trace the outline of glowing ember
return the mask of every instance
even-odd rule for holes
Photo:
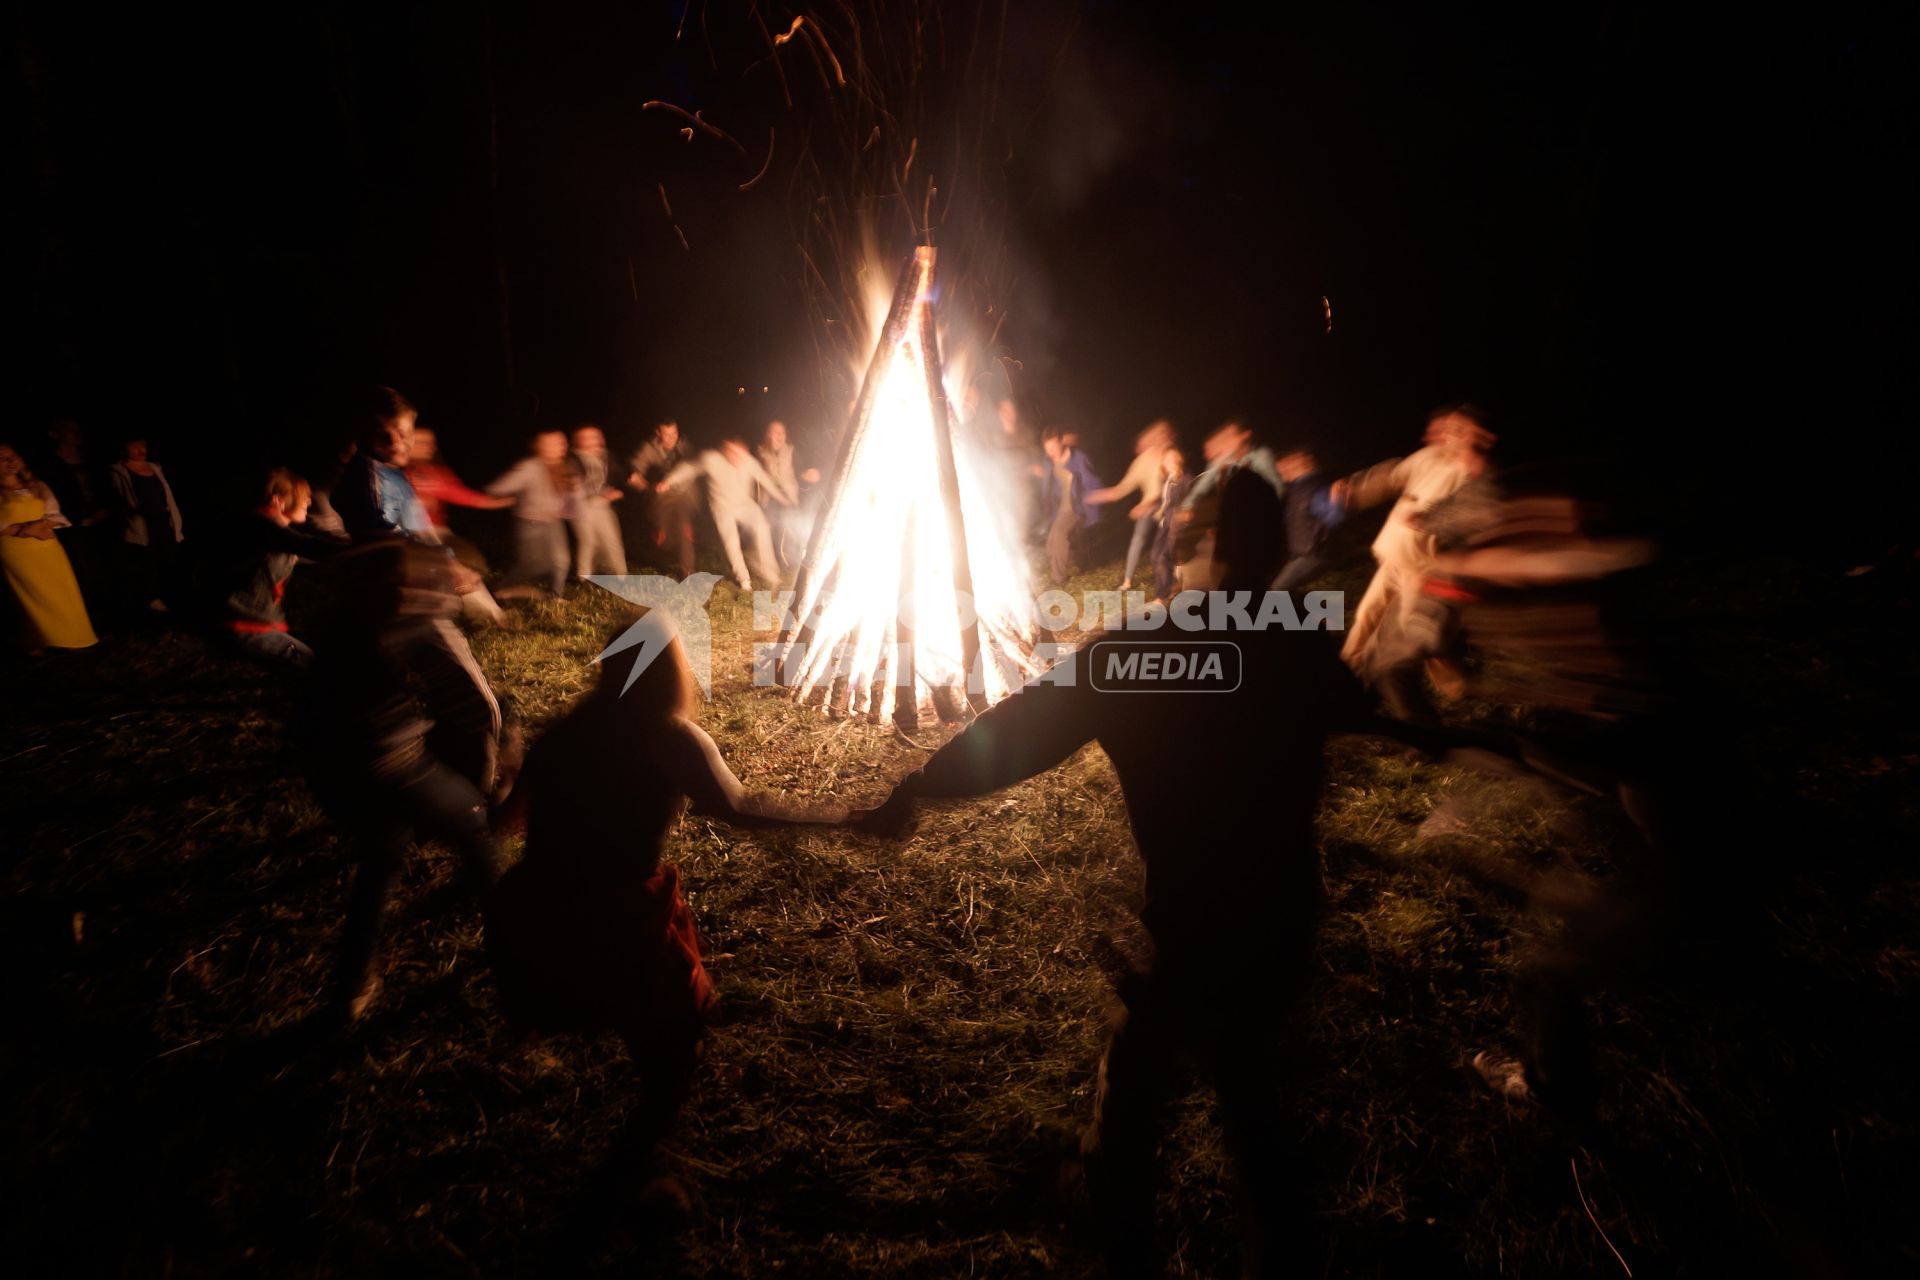
[[[1004,696],[1037,669],[1031,657],[1036,635],[1023,555],[1007,543],[990,495],[991,474],[950,423],[930,299],[933,249],[921,248],[901,279],[842,444],[838,467],[800,572],[790,617],[802,624],[783,635],[782,677],[802,700],[820,700],[831,710],[914,723],[924,708],[951,719],[967,704],[979,709]]]

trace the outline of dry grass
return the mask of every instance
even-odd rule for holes
[[[387,942],[388,990],[380,1015],[349,1037],[314,1046],[297,1029],[319,993],[350,868],[281,750],[285,693],[183,636],[120,642],[6,673],[7,952],[20,1004],[4,1055],[12,1249],[76,1271],[151,1274],[554,1273],[563,1239],[557,1228],[633,1101],[617,1041],[517,1043],[494,1014],[478,920],[437,849],[415,860]],[[1718,671],[1751,712],[1737,728],[1802,846],[1801,860],[1757,895],[1764,947],[1741,953],[1742,975],[1676,975],[1673,988],[1600,1009],[1611,1148],[1574,1150],[1541,1122],[1471,1090],[1458,1067],[1477,1047],[1512,1042],[1508,982],[1516,951],[1535,930],[1513,888],[1543,867],[1603,875],[1615,826],[1606,812],[1347,743],[1337,745],[1323,825],[1331,908],[1289,1085],[1339,1274],[1601,1275],[1618,1268],[1577,1193],[1640,1274],[1759,1274],[1808,1249],[1859,1267],[1920,1263],[1900,1215],[1915,1137],[1911,1061],[1892,1033],[1910,1013],[1916,963],[1914,679],[1879,617],[1842,632],[1783,629],[1754,609],[1813,589],[1779,573],[1688,602],[1706,645],[1736,640]],[[723,1025],[675,1142],[700,1204],[675,1246],[617,1263],[691,1275],[1072,1276],[1095,1269],[1054,1178],[1084,1119],[1112,975],[1140,952],[1137,869],[1113,772],[1094,748],[1053,774],[978,802],[936,810],[901,844],[836,832],[742,833],[690,818],[673,840],[724,996]],[[747,684],[748,606],[723,586],[715,600],[715,696],[702,718],[747,782],[818,802],[871,803],[919,757],[881,729],[821,717]],[[593,593],[566,604],[530,606],[474,647],[529,725],[547,721],[584,687],[618,603]],[[1224,1156],[1203,1089],[1179,1105],[1165,1150],[1164,1229],[1180,1275],[1230,1275],[1234,1250]]]

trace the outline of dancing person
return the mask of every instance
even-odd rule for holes
[[[1435,677],[1445,693],[1459,688],[1451,667],[1441,663],[1444,613],[1422,589],[1434,566],[1434,538],[1421,526],[1424,513],[1486,471],[1494,434],[1486,428],[1483,414],[1469,404],[1437,409],[1428,419],[1424,447],[1407,457],[1383,462],[1348,479],[1346,496],[1349,506],[1360,510],[1394,498],[1394,505],[1371,548],[1378,568],[1350,621],[1341,656],[1368,684],[1376,688],[1395,715],[1405,719],[1431,721],[1436,715],[1423,683],[1423,674]]]
[[[413,451],[418,410],[391,387],[377,387],[369,394],[362,408],[357,447],[331,490],[331,504],[348,536],[356,543],[399,538],[430,546],[440,545],[426,509],[407,474]]]
[[[1119,590],[1131,590],[1143,558],[1149,551],[1160,522],[1160,502],[1165,480],[1164,458],[1175,442],[1171,423],[1160,419],[1136,436],[1134,460],[1118,484],[1096,490],[1086,497],[1090,504],[1107,504],[1138,492],[1139,498],[1128,512],[1133,528]]]
[[[668,558],[669,565],[677,566],[682,579],[691,575],[695,568],[694,499],[689,490],[660,490],[661,483],[691,458],[676,421],[667,421],[657,425],[650,439],[632,456],[627,485],[646,496],[653,545]]]
[[[1091,495],[1100,490],[1100,482],[1093,472],[1083,453],[1069,444],[1064,432],[1056,428],[1045,432],[1043,450],[1048,464],[1044,476],[1042,494],[1043,509],[1051,513],[1046,542],[1050,579],[1055,588],[1064,585],[1074,569],[1075,539],[1098,519],[1098,514],[1091,502]]]
[[[1044,466],[1044,455],[1035,445],[1031,431],[1023,423],[1017,401],[1009,394],[994,397],[992,416],[982,414],[989,468],[998,484],[1004,541],[1010,546],[1028,548],[1036,530],[1040,483]]]
[[[580,482],[570,460],[566,433],[548,430],[533,437],[531,454],[486,487],[489,494],[515,498],[516,560],[505,579],[509,585],[498,593],[500,597],[534,595],[543,580],[550,596],[557,599],[564,594],[569,558],[566,521],[576,509]]]
[[[611,503],[622,500],[625,491],[609,483],[609,457],[604,432],[595,424],[577,426],[572,436],[572,459],[578,475],[578,494],[572,521],[575,537],[575,576],[583,580],[595,573],[626,576],[627,565],[620,523]]]
[[[474,576],[464,584],[469,588],[461,593],[463,618],[475,627],[503,623],[505,615],[482,581],[489,566],[474,544],[454,533],[448,525],[447,507],[456,505],[475,509],[496,510],[514,506],[514,499],[482,493],[467,486],[450,467],[438,460],[437,434],[429,428],[414,427],[404,473],[419,500],[435,542],[448,548],[449,553]]]
[[[349,542],[305,528],[311,502],[311,489],[307,482],[290,471],[278,468],[267,477],[261,502],[230,534],[215,541],[216,553],[225,560],[219,581],[223,597],[220,630],[229,644],[242,655],[270,667],[305,670],[314,658],[311,647],[290,633],[284,603],[285,588],[299,561],[323,559],[347,548]]]
[[[1286,517],[1287,561],[1272,584],[1272,589],[1290,591],[1306,585],[1324,569],[1324,542],[1345,516],[1346,483],[1342,481],[1327,482],[1321,478],[1313,449],[1301,446],[1284,451],[1276,460],[1276,470],[1286,486],[1283,496]]]
[[[0,443],[0,569],[18,606],[17,635],[22,649],[36,657],[47,648],[82,649],[97,642],[76,577],[56,533],[68,523],[51,488],[28,471],[20,454],[10,444]]]
[[[599,682],[535,742],[499,821],[525,827],[525,857],[504,876],[487,909],[487,946],[505,1016],[516,1029],[549,1034],[616,1031],[624,1040],[641,1084],[641,1098],[607,1170],[615,1179],[639,1172],[685,1101],[714,989],[702,963],[702,945],[680,887],[679,868],[661,858],[673,828],[687,811],[743,829],[845,821],[845,810],[810,810],[744,789],[693,715],[697,688],[680,641],[659,611],[649,613],[640,630],[665,644],[639,671],[634,665],[647,648],[630,631],[601,655]]]
[[[429,526],[440,543],[455,548],[457,558],[467,563],[469,557],[448,525],[447,507],[454,506],[485,510],[505,509],[515,505],[512,497],[498,497],[471,488],[439,457],[436,431],[416,426],[412,433],[410,450],[404,472],[423,508]]]
[[[1211,1069],[1243,1198],[1247,1275],[1273,1275],[1297,1263],[1311,1231],[1307,1200],[1279,1109],[1273,1014],[1295,1003],[1307,979],[1323,886],[1314,829],[1328,734],[1378,731],[1362,691],[1322,631],[1271,628],[1230,633],[1243,654],[1236,694],[1165,692],[1153,698],[1116,697],[1093,686],[1088,648],[979,716],[902,783],[879,809],[855,816],[868,829],[896,830],[909,821],[916,801],[984,795],[1046,771],[1097,741],[1116,770],[1147,879],[1142,919],[1154,947],[1150,965],[1120,987],[1124,1010],[1100,1064],[1093,1120],[1083,1143],[1087,1184],[1106,1257],[1115,1275],[1160,1275],[1154,1232],[1153,1166],[1161,1109],[1177,1086],[1181,1061],[1192,1056]],[[1227,588],[1260,593],[1278,568],[1282,513],[1270,486],[1236,475],[1224,484],[1217,551]]]
[[[1202,455],[1206,465],[1188,487],[1179,512],[1175,516],[1175,555],[1185,589],[1207,589],[1217,584],[1218,568],[1213,562],[1218,507],[1225,480],[1243,470],[1258,476],[1278,495],[1284,487],[1276,469],[1271,451],[1256,444],[1253,432],[1242,420],[1234,419],[1222,424],[1203,441]],[[1283,548],[1274,553],[1284,559]]]
[[[57,537],[70,562],[90,613],[99,618],[111,609],[107,588],[111,547],[104,539],[112,529],[112,491],[106,473],[87,456],[84,429],[72,418],[60,418],[47,431],[53,452],[38,474],[52,492],[69,524],[57,529]]]
[[[1154,600],[1170,600],[1178,583],[1178,568],[1175,547],[1177,533],[1176,518],[1181,510],[1192,480],[1186,469],[1184,453],[1177,448],[1167,448],[1161,456],[1162,486],[1155,513],[1155,535],[1152,548],[1152,564],[1154,576]]]
[[[483,900],[501,873],[487,818],[487,801],[498,772],[502,725],[499,704],[452,619],[458,610],[454,562],[440,550],[402,539],[384,539],[336,556],[328,569],[336,578],[333,609],[321,619],[303,718],[308,780],[326,812],[351,838],[357,863],[323,1018],[341,1024],[359,1019],[384,986],[375,962],[386,912],[408,850],[416,839],[444,839],[461,859],[468,888]]]
[[[664,497],[688,489],[697,478],[703,486],[709,510],[737,585],[743,592],[753,589],[747,561],[742,555],[741,530],[746,530],[750,544],[753,573],[771,587],[780,581],[780,573],[772,551],[772,536],[766,515],[754,498],[756,486],[769,492],[778,503],[791,506],[798,497],[775,480],[739,440],[729,439],[717,450],[705,450],[691,461],[683,463],[657,485],[657,492]]]
[[[767,517],[772,531],[774,556],[782,569],[793,569],[803,553],[809,529],[801,497],[802,489],[819,484],[820,474],[816,468],[797,469],[795,451],[789,440],[784,422],[775,419],[767,424],[761,445],[755,451],[757,460],[774,480],[776,488],[756,487],[756,499]],[[776,490],[782,490],[793,497],[792,504],[780,503]]]
[[[180,513],[170,485],[161,467],[149,459],[147,440],[132,437],[123,442],[121,460],[108,471],[120,507],[123,552],[129,564],[128,579],[134,590],[135,602],[157,613],[169,612],[169,597],[174,593],[178,548],[184,537]]]

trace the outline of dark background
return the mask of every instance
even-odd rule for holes
[[[495,0],[370,9],[305,4],[222,14],[43,4],[16,11],[10,103],[12,435],[33,445],[53,413],[79,415],[98,439],[145,433],[187,502],[224,502],[223,483],[343,431],[344,400],[370,381],[401,386],[471,480],[507,463],[531,429],[598,419],[623,449],[669,414],[701,441],[784,414],[819,452],[848,390],[847,323],[834,291],[858,260],[843,219],[824,236],[811,211],[874,209],[883,263],[912,245],[911,219],[885,202],[870,154],[851,149],[877,119],[896,167],[905,134],[927,135],[917,166],[954,192],[937,234],[955,293],[948,323],[997,333],[1035,418],[1078,425],[1102,470],[1116,475],[1140,424],[1169,414],[1191,443],[1228,412],[1245,412],[1269,436],[1313,438],[1336,467],[1407,451],[1430,405],[1467,398],[1492,410],[1511,458],[1606,453],[1640,468],[1678,534],[1731,544],[1866,548],[1907,519],[1912,391],[1913,33],[1891,10],[1827,10],[1792,21],[1674,16],[1658,5],[1533,6],[1530,13],[1365,5],[1229,16],[1227,5],[885,5],[821,17],[853,84],[831,91],[801,41],[766,55],[796,10],[687,3],[542,5]],[[655,98],[700,111],[742,143],[684,142]]]

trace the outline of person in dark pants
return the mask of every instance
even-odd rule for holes
[[[304,717],[309,781],[326,811],[352,839],[357,863],[325,1016],[343,1023],[359,1019],[383,987],[374,961],[387,908],[409,848],[416,839],[444,839],[460,857],[467,886],[483,900],[500,876],[499,858],[489,831],[487,800],[497,768],[502,719],[491,689],[451,620],[458,612],[453,563],[441,550],[391,538],[334,557],[335,606],[319,631]]]
[[[313,651],[305,642],[290,633],[283,601],[286,585],[299,561],[327,558],[347,548],[347,541],[312,532],[305,524],[311,502],[309,483],[283,468],[268,475],[261,505],[220,538],[214,540],[215,553],[223,559],[219,587],[222,594],[219,630],[226,642],[241,655],[270,667],[304,671],[312,661]]]
[[[1042,509],[1048,521],[1046,543],[1050,580],[1056,588],[1066,582],[1074,567],[1073,544],[1080,531],[1091,526],[1098,519],[1098,511],[1089,498],[1102,487],[1084,454],[1070,443],[1063,431],[1054,427],[1046,432],[1043,443],[1046,462],[1042,490]]]
[[[112,547],[105,539],[113,527],[111,506],[113,491],[105,471],[87,458],[85,434],[80,424],[69,417],[56,421],[47,433],[53,452],[37,473],[53,493],[70,524],[57,530],[58,541],[68,556],[89,611],[97,623],[112,614],[116,604],[109,593]]]
[[[686,1097],[714,990],[701,961],[702,944],[680,889],[679,871],[661,858],[674,827],[688,810],[743,829],[846,821],[845,809],[811,810],[744,789],[692,715],[698,690],[683,650],[661,613],[650,613],[640,627],[665,643],[638,672],[633,668],[646,647],[616,640],[600,658],[600,681],[534,744],[511,797],[498,816],[500,825],[526,824],[525,856],[502,880],[487,909],[487,945],[505,1016],[516,1029],[543,1034],[617,1032],[625,1040],[642,1095],[606,1171],[609,1184],[645,1175],[656,1144],[667,1134]]]
[[[1322,631],[1269,629],[1231,633],[1243,653],[1240,686],[1231,694],[1209,691],[1138,697],[1095,689],[1097,641],[980,716],[897,788],[881,808],[856,816],[867,830],[897,831],[909,820],[916,800],[982,795],[1046,771],[1097,741],[1118,774],[1147,879],[1143,924],[1153,942],[1152,963],[1120,986],[1125,1008],[1100,1065],[1094,1116],[1083,1143],[1087,1184],[1108,1264],[1116,1275],[1160,1275],[1154,1236],[1153,1162],[1163,1106],[1178,1086],[1182,1061],[1195,1058],[1208,1069],[1218,1092],[1243,1203],[1247,1275],[1293,1274],[1313,1237],[1298,1161],[1281,1119],[1276,1044],[1285,1011],[1305,982],[1323,888],[1313,822],[1321,791],[1324,743],[1331,732],[1382,732],[1356,679],[1340,664],[1333,637]],[[1226,565],[1225,589],[1260,593],[1279,566],[1282,516],[1278,497],[1262,477],[1243,471],[1224,481],[1215,558]]]
[[[651,437],[632,455],[627,485],[645,496],[652,544],[664,558],[660,567],[664,570],[676,569],[682,579],[692,575],[695,568],[694,515],[698,501],[688,489],[660,491],[658,486],[695,454],[684,445],[678,423],[668,420],[657,425]]]
[[[1282,453],[1276,458],[1276,470],[1286,485],[1283,497],[1289,558],[1272,584],[1272,590],[1293,591],[1310,583],[1324,568],[1323,548],[1328,535],[1344,518],[1344,482],[1329,483],[1321,477],[1313,450],[1300,446]]]
[[[122,460],[108,472],[120,506],[123,546],[128,566],[126,577],[132,592],[131,604],[159,613],[168,613],[176,585],[177,548],[184,536],[180,513],[168,480],[160,465],[149,460],[146,440],[132,437],[122,444]]]

